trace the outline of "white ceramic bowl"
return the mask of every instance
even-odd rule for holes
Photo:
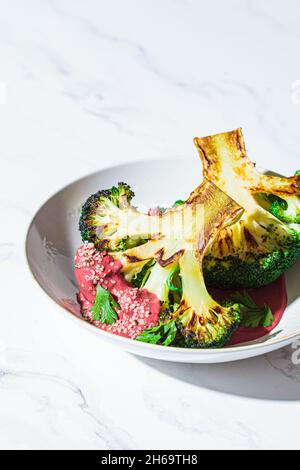
[[[191,160],[174,159],[149,161],[122,165],[103,170],[86,177],[64,188],[45,203],[35,216],[29,228],[26,243],[26,252],[29,265],[35,279],[52,300],[57,304],[55,308],[60,315],[67,315],[76,321],[79,326],[102,340],[114,343],[129,352],[143,356],[170,361],[192,363],[212,363],[234,361],[263,354],[282,347],[294,341],[300,334],[300,262],[288,271],[287,278],[289,304],[282,321],[272,333],[258,340],[239,346],[207,350],[185,349],[146,344],[120,337],[98,329],[81,318],[76,300],[77,286],[74,275],[73,264],[74,255],[81,242],[78,226],[81,205],[89,195],[101,189],[108,188],[120,181],[124,181],[130,184],[136,193],[135,201],[138,205],[148,207],[158,205],[167,206],[180,198],[184,199],[201,181],[201,165],[196,158]]]

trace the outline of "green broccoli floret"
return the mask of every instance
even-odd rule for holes
[[[79,227],[83,241],[88,241],[95,244],[96,247],[103,250],[115,251],[124,250],[137,245],[149,238],[148,227],[148,216],[138,213],[134,207],[130,204],[134,194],[130,187],[125,183],[119,183],[118,186],[105,190],[100,191],[95,194],[90,196],[82,208]],[[138,227],[135,226],[136,222],[140,224]],[[140,216],[138,219],[137,214]]]
[[[209,179],[236,201],[245,209],[244,214],[236,224],[221,231],[208,251],[204,260],[204,273],[207,284],[212,287],[227,289],[248,288],[256,288],[273,282],[293,264],[300,255],[300,234],[299,215],[300,175],[288,178],[260,174],[247,156],[241,129],[235,131],[204,138],[196,138],[195,143],[198,149],[203,165],[204,176]]]
[[[137,340],[161,344],[183,345],[187,347],[203,348],[222,347],[229,339],[233,331],[238,327],[240,319],[238,303],[228,307],[222,306],[211,297],[206,289],[202,269],[203,258],[209,246],[221,228],[234,223],[244,211],[236,203],[209,181],[205,180],[201,186],[194,191],[186,202],[166,211],[159,215],[159,221],[154,217],[150,226],[155,227],[151,239],[135,247],[124,251],[109,253],[112,257],[122,263],[122,271],[126,280],[155,294],[161,300],[161,311],[160,324],[142,333]]]
[[[167,322],[160,322],[158,326],[144,330],[137,338],[138,341],[145,342],[151,344],[160,344],[166,346],[168,346],[175,342],[178,335],[178,331],[177,326],[175,320],[171,320]]]

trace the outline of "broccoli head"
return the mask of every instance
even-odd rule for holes
[[[110,251],[116,251],[134,246],[140,243],[149,237],[147,225],[149,221],[147,216],[138,212],[131,204],[134,194],[130,187],[125,183],[118,183],[118,185],[106,190],[102,190],[90,196],[85,203],[82,208],[79,227],[83,241],[88,241],[94,244],[97,248],[106,249]]]
[[[126,280],[136,287],[146,289],[155,294],[161,301],[160,325],[155,326],[152,330],[146,330],[136,339],[152,343],[181,345],[202,348],[221,347],[228,341],[232,333],[240,324],[239,305],[222,306],[211,297],[206,288],[202,270],[203,258],[208,248],[221,229],[237,221],[243,212],[242,208],[212,183],[206,180],[191,195],[186,202],[177,205],[156,216],[148,215],[148,230],[145,231],[144,215],[135,210],[136,221],[128,229],[129,237],[142,238],[147,234],[147,240],[129,249],[110,252],[111,256],[122,263],[122,272]],[[101,213],[107,220],[111,219],[109,206],[106,213]],[[108,235],[106,246],[114,246]],[[98,238],[100,247],[102,247],[101,238],[102,230]],[[127,210],[127,206],[120,211]]]
[[[205,280],[209,286],[220,288],[256,288],[270,283],[276,279],[293,264],[300,254],[300,177],[299,173],[289,178],[277,176],[271,176],[259,173],[247,155],[241,128],[231,132],[194,140],[203,164],[203,175],[226,193],[245,209],[244,214],[237,223],[220,231],[206,254],[204,265]]]

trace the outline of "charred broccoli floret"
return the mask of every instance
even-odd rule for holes
[[[204,138],[196,138],[195,143],[202,161],[204,177],[210,180],[240,204],[245,209],[244,216],[234,225],[221,230],[206,255],[204,262],[204,268],[205,280],[209,286],[220,288],[256,288],[270,283],[275,280],[292,265],[300,254],[300,222],[299,218],[300,202],[300,175],[288,178],[277,176],[270,176],[259,173],[247,155],[241,129],[235,131]]]
[[[203,258],[208,247],[221,228],[232,224],[242,215],[243,209],[212,183],[206,180],[191,195],[187,201],[156,216],[142,214],[129,206],[127,202],[123,207],[109,204],[104,205],[101,196],[93,207],[93,213],[98,213],[97,204],[100,208],[100,221],[101,231],[96,235],[99,249],[116,248],[116,240],[131,238],[141,241],[137,246],[124,250],[109,252],[111,256],[122,263],[122,272],[126,280],[138,288],[143,288],[155,294],[161,300],[161,310],[160,323],[151,330],[147,330],[139,336],[137,340],[168,345],[172,342],[175,346],[177,340],[188,347],[208,348],[224,346],[239,323],[239,305],[221,306],[208,293],[204,281],[202,269]],[[124,219],[123,210],[126,214],[132,209],[134,218]],[[107,226],[103,228],[103,220],[107,221]],[[128,224],[122,226],[125,220]]]

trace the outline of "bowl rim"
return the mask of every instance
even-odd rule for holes
[[[185,355],[194,356],[219,355],[223,353],[226,355],[256,350],[258,351],[263,350],[269,346],[274,346],[282,344],[291,343],[300,336],[300,329],[295,332],[277,339],[253,344],[249,344],[245,343],[241,346],[237,345],[220,348],[214,348],[204,349],[175,347],[152,344],[141,342],[117,335],[113,333],[99,329],[83,317],[78,316],[56,301],[43,287],[37,276],[35,274],[30,261],[29,248],[29,243],[30,233],[36,218],[44,208],[53,198],[74,185],[78,184],[103,172],[126,166],[148,164],[152,162],[174,160],[184,160],[184,157],[172,157],[156,158],[141,160],[133,160],[125,163],[109,165],[76,179],[56,191],[46,199],[32,217],[26,232],[24,248],[26,261],[29,271],[33,279],[47,298],[51,300],[55,305],[61,309],[66,317],[80,320],[82,325],[94,335],[97,331],[101,338],[107,341],[110,339],[115,343],[123,344],[127,350],[126,345],[131,345],[146,351],[161,351],[171,355],[174,353],[184,353]],[[259,172],[266,173],[275,173],[257,166],[256,168]]]

